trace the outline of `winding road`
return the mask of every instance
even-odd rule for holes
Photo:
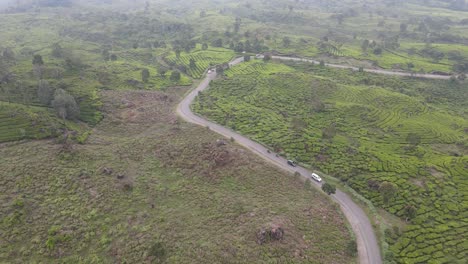
[[[315,187],[320,188],[321,184],[314,181],[311,177],[311,172],[301,166],[293,167],[289,166],[286,159],[282,157],[277,157],[274,153],[270,153],[265,147],[235,132],[230,129],[205,119],[197,115],[192,112],[190,106],[193,101],[199,92],[208,88],[210,81],[216,78],[217,75],[215,71],[207,73],[206,78],[182,100],[177,108],[177,114],[187,121],[202,126],[208,126],[213,131],[228,138],[232,138],[239,144],[245,147],[269,162],[291,173],[298,172],[305,177],[311,179]],[[371,224],[367,216],[361,208],[344,192],[337,190],[335,195],[331,196],[333,200],[337,202],[354,231],[358,247],[359,262],[362,264],[381,264],[382,260],[378,243]],[[382,70],[366,69],[364,71],[373,73],[400,76],[407,76],[432,79],[449,79],[450,76],[435,75],[429,74],[415,74]],[[273,59],[300,61],[318,64],[320,62],[308,59],[279,56],[272,56]],[[331,64],[326,64],[328,67],[358,70],[358,68],[347,66]],[[243,62],[243,58],[236,58],[228,64],[232,66]]]
[[[451,75],[443,75],[431,74],[415,73],[396,71],[376,69],[363,69],[364,72],[379,74],[396,76],[405,77],[411,77],[428,79],[432,79],[447,80],[451,78]],[[280,56],[272,56],[272,59],[285,60],[305,62],[313,63],[319,66],[320,62],[315,60],[303,58],[294,57]],[[333,68],[344,69],[349,69],[354,71],[358,71],[360,69],[357,67],[349,66],[336,64],[332,64],[326,63],[325,66]],[[261,56],[257,58],[264,58]]]

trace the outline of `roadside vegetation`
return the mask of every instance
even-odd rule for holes
[[[4,143],[0,145],[0,217],[0,262],[24,263],[29,262],[61,263],[66,262],[105,263],[128,262],[179,263],[238,262],[265,263],[291,261],[298,263],[355,263],[355,250],[347,246],[354,241],[349,227],[338,206],[318,190],[308,188],[300,178],[289,175],[267,163],[248,151],[204,128],[179,122],[173,110],[186,88],[174,88],[164,92],[140,91],[106,91],[102,93],[103,109],[106,114],[84,145],[63,141],[46,140],[17,143]]]
[[[467,173],[468,160],[466,156],[468,148],[467,89],[466,83],[455,81],[430,81],[407,78],[399,78],[325,68],[316,65],[254,60],[232,68],[226,72],[226,77],[212,82],[210,89],[200,95],[193,107],[199,113],[223,125],[227,126],[268,146],[277,153],[340,179],[342,183],[350,186],[379,207],[400,218],[399,222],[390,222],[385,232],[388,249],[385,256],[387,261],[410,263],[433,261],[441,263],[453,263],[464,258],[467,248],[459,234],[467,232],[465,221],[467,208],[465,202],[468,191],[465,184]]]
[[[150,260],[180,262],[224,259],[231,260],[285,261],[291,259],[307,262],[307,257],[320,255],[314,260],[324,263],[354,261],[341,249],[351,239],[344,230],[342,219],[326,201],[324,216],[311,209],[313,221],[306,223],[298,211],[311,194],[292,195],[299,183],[274,172],[265,175],[255,164],[238,157],[229,169],[238,172],[214,181],[210,166],[203,167],[203,152],[214,135],[182,124],[174,117],[135,122],[145,131],[130,126],[141,112],[121,110],[139,108],[139,95],[155,99],[165,115],[190,85],[196,84],[208,68],[216,67],[224,78],[213,82],[210,90],[200,94],[194,108],[198,113],[251,137],[283,155],[341,180],[382,210],[386,224],[384,253],[387,263],[455,263],[464,261],[468,250],[462,234],[467,233],[467,144],[468,2],[457,0],[367,0],[298,1],[294,0],[249,1],[179,0],[124,0],[110,1],[88,0],[22,0],[0,2],[0,127],[1,215],[0,260],[51,261],[62,257],[73,262]],[[296,63],[252,60],[229,69],[227,63],[235,57],[259,54],[297,56],[358,67],[451,75],[451,81],[433,81],[374,75]],[[296,233],[285,244],[269,246],[265,251],[249,242],[247,231],[258,227],[262,219],[277,220],[272,216],[279,212],[297,217],[278,220]],[[262,213],[254,212],[252,224],[242,212],[250,212],[250,203],[267,208]],[[147,208],[150,199],[162,199],[160,215]],[[224,222],[216,211],[231,208],[235,217]],[[289,191],[273,199],[277,186],[296,186]],[[233,194],[265,187],[266,191],[239,197]],[[323,234],[311,226],[316,220],[325,225]],[[170,230],[168,218],[175,219],[179,233]],[[114,172],[102,175],[103,166],[111,166]],[[178,201],[171,200],[168,189],[180,196]],[[246,184],[240,175],[255,175]],[[191,138],[201,141],[191,149]],[[209,175],[209,180],[188,175]],[[202,244],[195,244],[199,236],[205,236]],[[197,226],[198,230],[186,230],[187,226]],[[184,201],[199,201],[188,206]],[[229,252],[222,256],[213,252]],[[212,230],[226,231],[221,235]]]

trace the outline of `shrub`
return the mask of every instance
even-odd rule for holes
[[[357,244],[355,240],[350,240],[352,241],[349,241],[347,245],[346,250],[349,255],[354,257],[355,256],[356,256],[358,251],[357,246]]]
[[[164,245],[162,242],[157,242],[153,244],[149,250],[148,255],[154,257],[158,262],[159,263],[165,262],[167,255]]]
[[[68,93],[65,90],[61,89],[57,89],[54,95],[54,100],[52,101],[52,105],[54,108],[58,116],[63,119],[75,119],[79,116],[80,110],[74,98]]]
[[[333,185],[328,183],[324,183],[322,186],[322,190],[329,195],[337,193],[336,192],[336,187]]]

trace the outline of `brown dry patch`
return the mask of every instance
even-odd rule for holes
[[[431,167],[428,169],[431,175],[439,179],[443,179],[445,176],[446,175],[442,172],[438,170],[434,167]]]
[[[176,145],[168,144],[158,144],[158,148],[154,149],[154,154],[159,160],[163,160],[164,167],[180,168],[184,174],[192,176],[195,175],[202,175],[212,180],[218,179],[221,171],[224,171],[226,166],[233,167],[242,166],[246,161],[241,155],[240,150],[231,144],[223,145],[218,145],[215,139],[211,142],[198,142],[194,141]],[[178,135],[173,135],[164,140],[167,142],[170,141],[174,142],[174,137]]]
[[[174,92],[148,91],[105,91],[102,93],[103,103],[103,111],[105,114],[105,118],[95,129],[94,134],[100,134],[126,136],[135,136],[141,133],[148,134],[152,134],[148,129],[156,125],[169,125],[174,124],[177,117],[173,110],[180,97],[178,93]],[[98,140],[96,138],[91,139]]]
[[[411,181],[411,182],[417,186],[423,188],[425,188],[425,184],[424,180],[422,180],[413,178],[409,180]]]

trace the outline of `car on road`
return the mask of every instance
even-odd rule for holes
[[[295,161],[291,160],[287,160],[287,164],[291,166],[296,167],[297,165]]]
[[[321,177],[317,174],[316,173],[312,173],[311,176],[315,181],[320,182],[322,181]]]

